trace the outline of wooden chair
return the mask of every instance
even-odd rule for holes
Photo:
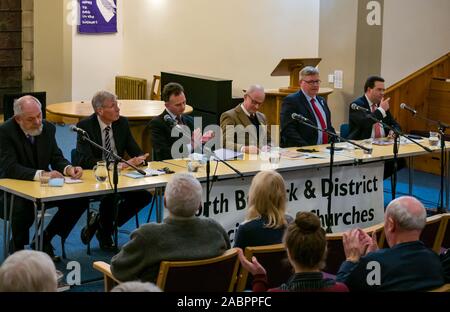
[[[323,271],[332,275],[336,275],[341,265],[346,259],[342,240],[344,231],[337,233],[326,234],[327,242],[327,252],[326,265]],[[379,238],[384,228],[384,223],[379,224],[362,229],[371,236],[373,232],[376,232]]]
[[[160,267],[156,285],[166,292],[230,292],[234,289],[237,279],[237,275],[239,264],[238,253],[236,247],[226,251],[223,255],[208,259],[185,261],[162,261]],[[96,261],[93,265],[94,269],[98,270],[104,274],[104,279],[105,291],[110,291],[116,284],[121,283],[111,274],[110,265],[101,261]]]
[[[442,286],[429,291],[430,292],[450,292],[450,283],[447,283]]]
[[[157,75],[153,75],[153,79],[150,92],[150,100],[161,100],[161,76]]]
[[[266,269],[269,286],[269,288],[277,287],[288,280],[288,278],[293,274],[293,270],[288,260],[286,250],[284,244],[280,243],[281,244],[268,245],[264,246],[246,247],[244,253],[245,257],[251,261],[253,256],[257,257],[259,263]],[[241,266],[239,274],[238,285],[237,283],[236,291],[240,292],[245,290],[247,284],[251,282],[252,277],[247,270],[246,270]]]
[[[450,248],[450,213],[446,213],[441,215],[441,222],[436,243],[435,242],[435,247],[439,248],[439,252],[443,251],[441,250]]]

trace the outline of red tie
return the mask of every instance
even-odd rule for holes
[[[315,102],[315,99],[313,98],[312,97],[311,102],[312,106],[316,115],[318,118],[322,129],[327,129],[326,123],[322,115]],[[323,144],[327,144],[328,142],[328,135],[324,132],[322,132],[322,142]]]
[[[375,138],[381,138],[381,124],[377,122],[377,123],[374,124],[374,130]],[[372,114],[377,108],[377,106],[376,104],[372,104],[371,109]]]

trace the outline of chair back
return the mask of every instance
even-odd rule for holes
[[[3,95],[3,107],[4,121],[8,120],[10,118],[14,115],[13,105],[15,100],[19,99],[21,97],[26,95],[30,95],[38,99],[41,104],[42,114],[42,118],[45,119],[46,117],[46,92],[27,92],[25,93],[7,93]]]
[[[244,253],[245,257],[251,261],[252,257],[255,256],[260,264],[266,269],[268,282],[268,287],[271,288],[277,287],[286,282],[293,273],[293,269],[288,260],[286,250],[283,243],[263,246],[246,247]],[[251,285],[252,277],[246,269],[241,266],[239,274],[239,278],[236,291],[240,292],[245,290],[247,285]]]
[[[439,253],[440,249],[440,244],[438,234],[441,222],[441,219],[442,215],[433,215],[435,216],[428,217],[426,220],[426,224],[420,236],[420,240],[425,244],[425,246],[431,249],[437,253]]]
[[[153,75],[153,79],[150,92],[150,100],[161,100],[161,76],[159,75]]]
[[[349,132],[349,124],[344,124],[346,123],[342,124],[341,123],[340,130],[340,136],[342,136],[344,138],[348,138]]]
[[[229,292],[233,291],[237,279],[237,275],[239,264],[238,252],[235,247],[226,251],[223,255],[209,259],[186,261],[162,261],[160,267],[156,285],[166,292]]]
[[[447,283],[440,287],[430,290],[429,292],[450,292],[450,283]]]

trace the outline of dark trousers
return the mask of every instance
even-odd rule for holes
[[[119,205],[117,213],[117,223],[119,227],[126,223],[131,218],[139,212],[139,211],[150,203],[152,199],[152,195],[147,191],[143,190],[133,191],[121,193],[119,195],[121,202]],[[100,230],[104,233],[110,235],[113,231],[113,222],[115,218],[114,211],[114,195],[108,195],[102,198],[99,209],[100,217]]]
[[[46,208],[58,207],[58,210],[50,222],[45,230],[46,234],[46,238],[51,239],[58,234],[61,238],[66,239],[74,226],[88,206],[88,199],[80,198],[82,199],[76,199],[64,200],[47,203],[45,205]],[[14,251],[23,249],[25,245],[29,245],[29,228],[34,224],[34,206],[33,202],[16,196],[14,198],[14,205],[11,223]],[[3,215],[3,194],[0,194],[2,198],[0,201],[1,205],[0,208],[1,212],[0,215]],[[11,196],[8,196],[8,215],[9,213],[10,200]]]
[[[384,175],[384,179],[386,179],[390,177],[394,174],[394,160],[387,160],[386,162],[385,160]],[[404,168],[406,167],[406,159],[404,158],[398,158],[397,161],[397,171],[399,171]]]

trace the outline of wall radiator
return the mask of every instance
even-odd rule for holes
[[[119,99],[146,99],[147,89],[147,79],[125,76],[115,76],[115,92]]]

